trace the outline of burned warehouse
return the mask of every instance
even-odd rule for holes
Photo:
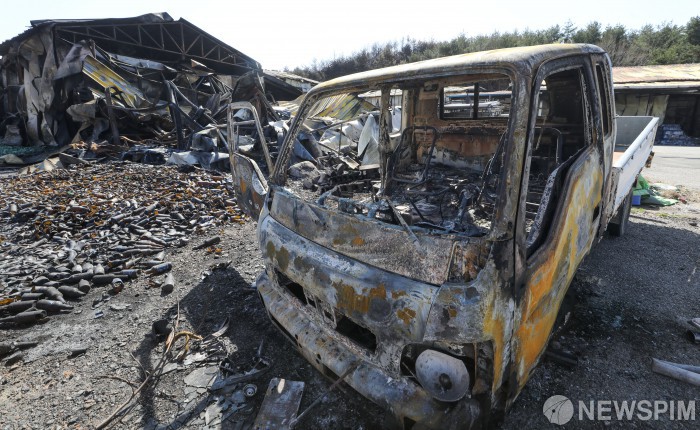
[[[220,41],[184,19],[174,20],[166,12],[129,18],[86,20],[50,20],[32,21],[30,29],[0,45],[0,144],[4,149],[1,155],[12,154],[5,162],[27,164],[68,148],[89,151],[97,154],[126,152],[135,145],[160,146],[182,150],[197,149],[210,153],[225,149],[226,140],[224,127],[227,104],[234,100],[250,101],[264,119],[277,120],[278,116],[270,103],[279,100],[292,100],[303,94],[301,89],[272,74],[266,74],[257,61]],[[137,152],[131,158],[144,157]]]

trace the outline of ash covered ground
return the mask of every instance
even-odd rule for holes
[[[239,216],[225,176],[213,177],[200,171],[182,173],[171,167],[165,171],[186,190],[179,196],[165,192],[143,193],[150,186],[128,174],[117,175],[111,166],[100,166],[88,176],[82,167],[62,173],[71,185],[50,194],[41,191],[46,173],[21,179],[36,186],[33,204],[16,211],[43,206],[65,194],[55,213],[63,217],[67,210],[80,219],[94,210],[93,218],[107,221],[114,216],[106,202],[95,208],[80,199],[92,196],[73,180],[80,175],[83,186],[105,183],[104,195],[126,193],[142,207],[158,206],[143,225],[158,240],[168,239],[164,245],[140,243],[146,233],[130,231],[120,239],[129,246],[153,250],[127,256],[141,272],[117,293],[112,284],[94,285],[84,297],[66,301],[74,310],[54,313],[32,325],[4,324],[0,329],[0,343],[21,346],[5,355],[0,364],[0,428],[95,428],[136,392],[130,406],[110,423],[112,428],[250,428],[258,412],[270,379],[277,377],[306,382],[300,410],[306,409],[331,383],[311,367],[270,322],[251,283],[263,266],[255,239],[255,223]],[[700,210],[697,191],[684,190],[686,202],[664,209],[634,208],[628,236],[604,239],[592,252],[573,282],[566,310],[570,313],[567,324],[551,342],[556,348],[578,358],[578,365],[569,367],[545,358],[499,427],[508,429],[550,426],[542,412],[542,405],[550,395],[561,394],[573,400],[696,399],[695,387],[651,372],[651,358],[698,365],[698,346],[685,339],[688,319],[699,316]],[[343,386],[332,392],[299,424],[300,428],[365,429],[382,428],[390,423],[389,414]],[[29,267],[18,250],[38,243],[37,228],[50,228],[32,218],[22,219],[7,215],[1,218],[4,297],[38,277],[39,273],[16,273],[13,267]],[[98,232],[111,226],[77,225],[67,227],[81,232],[98,253],[76,251],[74,260],[104,261],[117,260],[113,246]],[[175,289],[170,294],[158,286],[164,275],[149,276],[141,263],[152,260],[162,248],[164,262],[171,262]],[[691,428],[693,423],[663,421],[612,422],[616,427]],[[173,333],[192,333],[175,338],[167,352],[167,336],[154,335],[153,322],[166,319]],[[248,374],[240,383],[220,384],[217,390],[211,390],[212,375],[225,366],[224,376]],[[0,207],[7,207],[17,189],[8,179],[1,179]],[[174,223],[172,230],[164,215],[185,210],[192,203],[186,218],[195,224]],[[60,252],[67,244],[49,241],[30,249],[53,245],[52,252]],[[242,391],[246,384],[255,384],[257,393],[247,398]],[[602,422],[576,422],[574,427],[599,428]],[[63,260],[50,262],[59,267],[71,256],[69,244]],[[114,203],[116,212],[125,210],[122,197]],[[70,212],[70,206],[85,206],[89,212]],[[221,241],[210,246],[198,247],[216,236]],[[220,199],[216,204],[201,198],[204,194]],[[212,221],[205,212],[217,213]]]

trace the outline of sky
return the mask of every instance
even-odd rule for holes
[[[465,0],[339,1],[296,0],[287,1],[249,0],[245,1],[181,0],[119,0],[113,1],[31,0],[27,3],[15,2],[7,3],[0,14],[0,41],[11,38],[25,30],[34,19],[63,19],[127,17],[153,12],[167,12],[175,19],[184,18],[217,38],[258,61],[266,69],[281,69],[310,65],[314,60],[322,61],[349,54],[376,43],[400,40],[407,36],[419,40],[449,40],[463,33],[467,36],[528,29],[539,30],[558,24],[562,26],[569,21],[579,28],[595,20],[604,26],[620,24],[636,30],[646,24],[658,25],[665,22],[684,26],[692,16],[700,15],[700,2],[696,0],[673,0],[666,2],[655,0],[622,0],[517,1],[507,0],[474,2]]]

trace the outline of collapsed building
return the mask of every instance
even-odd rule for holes
[[[279,100],[292,100],[302,95],[304,90],[271,72],[265,72],[257,61],[217,39],[184,19],[175,20],[166,13],[154,13],[130,18],[79,20],[40,20],[31,22],[31,27],[21,34],[0,44],[0,156],[11,152],[14,164],[27,164],[71,147],[98,156],[107,153],[119,153],[124,158],[139,159],[150,156],[162,161],[164,149],[197,150],[201,153],[216,154],[216,159],[228,159],[227,155],[218,156],[218,150],[225,150],[227,143],[225,123],[227,105],[234,100],[251,102],[265,124],[281,119],[274,104]]]

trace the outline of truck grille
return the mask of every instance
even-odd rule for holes
[[[349,340],[371,353],[376,352],[377,342],[376,335],[366,328],[356,323],[342,313],[336,308],[332,307],[318,298],[306,294],[304,288],[299,284],[294,282],[282,273],[276,270],[276,274],[279,285],[286,289],[289,294],[295,298],[303,305],[320,315],[322,319],[338,333]]]

